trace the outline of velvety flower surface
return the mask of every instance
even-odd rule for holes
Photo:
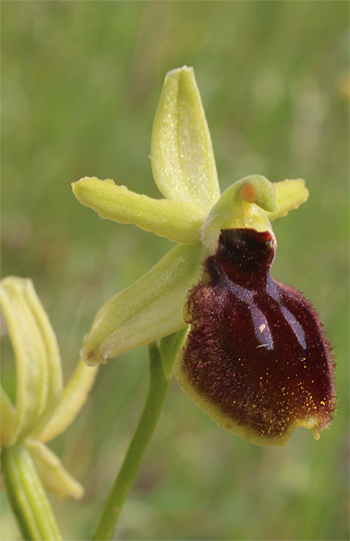
[[[283,446],[296,426],[311,427],[317,440],[321,431],[330,422],[335,405],[335,394],[333,382],[333,362],[317,316],[311,305],[299,292],[272,279],[269,273],[275,250],[275,241],[269,232],[258,232],[253,229],[226,229],[221,231],[217,251],[204,262],[204,277],[190,292],[184,320],[192,326],[176,366],[176,376],[183,387],[206,412],[220,425],[255,443]]]
[[[314,429],[315,438],[329,424],[334,408],[333,362],[318,319],[311,305],[298,292],[271,279],[269,271],[277,246],[270,222],[296,208],[308,198],[308,192],[302,179],[272,183],[262,176],[252,175],[236,182],[220,195],[211,140],[193,70],[185,66],[167,74],[153,127],[151,161],[154,179],[164,198],[154,199],[134,193],[112,181],[86,177],[73,184],[73,192],[81,203],[94,209],[102,217],[122,223],[130,223],[179,243],[142,278],[107,301],[98,311],[81,351],[82,358],[89,364],[101,363],[126,351],[161,338],[191,325],[186,344],[179,354],[175,370],[179,383],[204,410],[220,425],[255,443],[284,446],[296,425]]]

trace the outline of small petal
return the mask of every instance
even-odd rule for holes
[[[168,335],[184,327],[183,310],[188,290],[199,280],[202,251],[201,243],[193,246],[179,245],[174,248],[145,275],[129,287],[107,301],[99,310],[81,350],[81,356],[87,364],[104,363],[108,358],[115,357],[120,354]]]
[[[211,139],[194,74],[193,69],[185,66],[167,73],[153,127],[151,152],[152,168],[155,181],[160,191],[166,198],[195,204],[208,213],[219,197],[220,193]]]
[[[30,280],[12,277],[8,277],[0,282],[0,304],[7,322],[9,332],[15,356],[16,366],[16,397],[17,425],[15,433],[11,441],[8,441],[8,445],[12,445],[19,436],[23,437],[29,433],[40,419],[47,405],[48,393],[48,382],[49,378],[45,346],[42,336],[31,307],[26,298],[26,290],[32,287]]]
[[[42,442],[46,442],[51,440],[64,431],[73,421],[86,401],[89,392],[95,380],[97,373],[97,367],[88,367],[81,359],[76,369],[64,390],[62,399],[60,403],[56,408],[51,418],[42,431],[36,438]]]
[[[109,179],[102,181],[96,178],[86,177],[72,184],[74,194],[83,205],[90,207],[97,212],[103,218],[110,219],[121,223],[134,224],[145,230],[167,238],[176,242],[188,244],[196,244],[200,239],[201,228],[206,217],[205,212],[195,204],[165,199],[156,200],[130,191],[124,186],[116,186],[114,181]]]
[[[84,494],[84,490],[81,484],[76,481],[67,471],[63,466],[61,462],[55,454],[45,445],[37,441],[27,439],[25,441],[25,445],[33,461],[34,465],[44,487],[49,491],[55,494],[59,497],[63,499],[71,496],[76,499],[81,499]]]
[[[7,446],[8,441],[13,440],[16,429],[17,422],[16,417],[16,409],[12,403],[5,390],[0,385],[0,411],[1,447]]]
[[[333,377],[334,366],[328,342],[325,338],[318,318],[310,303],[297,291],[271,279],[270,268],[274,257],[275,241],[269,232],[258,232],[252,229],[222,230],[216,254],[206,259],[204,279],[190,291],[185,320],[192,325],[186,344],[178,358],[175,373],[181,386],[220,425],[257,444],[284,446],[297,426],[313,428],[315,438],[330,423],[335,407],[335,395]]]
[[[289,211],[297,208],[308,199],[309,193],[305,186],[305,181],[302,179],[297,179],[295,180],[286,180],[272,184],[274,185],[276,196],[276,204],[277,210],[272,212],[266,210],[265,212],[270,221],[272,221],[280,217],[287,215]]]

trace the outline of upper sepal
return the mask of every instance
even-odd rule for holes
[[[193,68],[184,67],[168,72],[165,80],[153,127],[151,149],[152,170],[155,181],[160,191],[166,198],[195,204],[201,208],[207,213],[219,197],[220,193],[212,144],[199,92],[194,75]]]

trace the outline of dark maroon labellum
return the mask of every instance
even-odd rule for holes
[[[272,279],[270,275],[270,269],[275,253],[274,239],[269,232],[258,232],[252,229],[221,230],[218,248],[215,254],[205,261],[205,278],[190,291],[187,308],[187,323],[192,323],[179,369],[187,385],[192,388],[195,396],[212,405],[206,409],[214,417],[230,420],[225,425],[246,438],[261,444],[284,445],[297,425],[313,428],[316,437],[330,423],[335,407],[335,395],[333,379],[334,366],[329,345],[312,305],[297,291]]]

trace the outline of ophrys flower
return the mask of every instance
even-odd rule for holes
[[[212,144],[192,68],[184,67],[168,73],[153,126],[151,160],[154,179],[164,198],[157,200],[133,193],[123,186],[116,186],[112,180],[84,178],[73,184],[73,191],[80,202],[94,209],[103,217],[123,223],[130,223],[179,243],[141,279],[105,303],[98,312],[81,351],[82,358],[89,364],[98,363],[191,325],[185,345],[179,354],[175,371],[180,384],[215,421],[248,440],[267,445],[285,445],[296,425],[313,428],[315,436],[329,423],[335,406],[332,359],[318,319],[310,304],[296,291],[272,280],[269,273],[277,245],[270,222],[305,202],[308,196],[303,180],[287,180],[273,184],[262,176],[252,175],[237,182],[220,195]]]

